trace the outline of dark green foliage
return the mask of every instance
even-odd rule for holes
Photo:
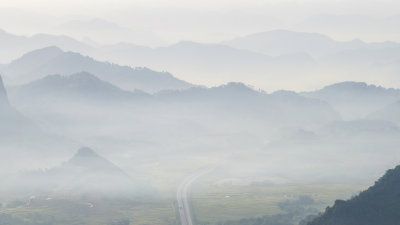
[[[371,187],[365,191],[362,192],[357,196],[347,201],[339,200],[336,201],[333,207],[328,207],[324,213],[308,224],[311,225],[395,225],[400,224],[400,166],[398,166],[394,169],[388,170],[385,175],[381,178]]]

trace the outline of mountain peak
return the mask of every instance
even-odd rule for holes
[[[318,38],[323,39],[328,41],[332,41],[332,39],[325,35],[319,33],[303,32],[294,31],[281,29],[275,29],[277,30],[272,30],[264,32],[254,34],[248,36],[266,36],[280,38],[300,38],[298,37],[307,38]]]
[[[62,82],[61,83],[65,85],[68,83],[72,83],[76,85],[80,83],[95,82],[102,82],[101,80],[92,74],[85,71],[81,71],[83,72],[80,72],[65,76],[64,75],[56,74],[48,75],[43,78],[42,79],[31,82],[30,84],[34,83],[38,83],[39,81],[44,82],[51,85],[54,85],[54,82],[58,83]]]
[[[223,88],[233,89],[242,90],[252,90],[251,88],[243,83],[239,82],[230,82],[226,84],[221,86]]]
[[[60,54],[64,52],[63,50],[56,46],[50,46],[42,48],[41,48],[28,53],[27,52],[27,56],[28,54],[33,55],[37,55],[46,53],[47,54]]]
[[[375,85],[368,85],[364,82],[346,81],[344,82],[337,83],[324,87],[324,89],[335,88],[343,89],[354,88],[362,88],[371,87],[375,87]]]
[[[342,50],[355,48],[356,45],[360,45],[360,43],[356,43],[338,42],[325,35],[317,33],[300,32],[285,30],[273,30],[264,32],[252,34],[236,38],[232,40],[223,42],[226,45],[235,48],[257,52],[272,56],[288,55],[300,52],[304,52],[313,57],[318,57],[323,55],[337,52]]]
[[[97,153],[93,152],[95,151],[87,147],[83,147],[79,149],[74,156],[74,158],[77,157],[100,157]]]
[[[41,48],[24,54],[22,57],[13,61],[14,63],[17,62],[24,62],[22,61],[27,60],[32,63],[33,62],[39,62],[43,61],[50,60],[64,53],[65,52],[61,49],[55,46],[49,46],[47,47]]]
[[[85,163],[88,161],[96,160],[99,159],[103,159],[102,157],[98,155],[95,151],[90,148],[86,147],[83,147],[79,149],[68,162],[70,164],[79,165],[77,164]]]
[[[70,193],[94,193],[103,195],[103,194],[112,196],[117,195],[125,196],[126,194],[135,193],[136,189],[136,185],[135,181],[116,165],[105,158],[97,154],[95,151],[88,147],[82,147],[66,162],[61,165],[61,166],[50,169],[43,173],[35,174],[29,174],[29,176],[36,175],[33,182],[29,182],[29,185],[33,184],[42,189],[51,192],[56,189],[61,192]],[[27,180],[23,176],[24,181]]]
[[[257,93],[255,90],[243,83],[239,82],[230,82],[226,84],[212,88],[212,90],[217,91],[224,93],[239,94],[253,94]]]
[[[166,89],[183,89],[193,86],[185,81],[180,80],[165,72],[159,72],[151,70],[147,68],[133,68],[129,66],[122,66],[109,62],[99,61],[87,56],[71,51],[64,51],[56,47],[48,47],[42,49],[36,50],[27,54],[5,66],[2,70],[8,77],[13,78],[15,85],[19,85],[33,81],[43,77],[48,74],[59,74],[63,76],[78,73],[82,71],[86,71],[97,76],[101,80],[108,82],[125,90],[131,90],[138,89],[149,92],[154,92]]]
[[[69,76],[69,78],[73,80],[88,81],[99,81],[101,80],[92,74],[88,72],[84,71],[81,72],[77,73],[76,73]]]
[[[75,154],[71,159],[64,164],[64,168],[78,168],[82,169],[87,172],[89,171],[97,173],[109,173],[124,174],[120,168],[115,165],[111,162],[99,155],[93,150],[91,148],[85,147],[81,147]]]
[[[375,95],[379,93],[383,94],[383,93],[387,92],[388,93],[394,93],[399,92],[399,89],[387,88],[381,87],[383,86],[377,86],[372,84],[368,84],[364,82],[346,81],[344,82],[336,83],[325,87],[318,91],[325,92],[335,92],[339,91],[344,92],[363,92],[368,93]]]

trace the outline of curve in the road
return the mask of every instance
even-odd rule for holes
[[[200,171],[193,174],[192,174],[185,179],[183,181],[178,187],[177,192],[177,199],[178,205],[181,224],[182,225],[193,225],[193,220],[192,220],[190,208],[187,193],[188,193],[188,189],[191,184],[192,183],[201,176],[212,171],[213,169],[214,168],[209,169]]]

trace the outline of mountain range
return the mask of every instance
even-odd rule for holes
[[[87,108],[92,105],[96,114],[114,109],[109,106],[123,103],[127,106],[124,110],[139,113],[146,109],[152,109],[152,114],[158,114],[155,112],[184,113],[189,117],[208,117],[216,119],[220,113],[229,117],[238,116],[246,119],[250,114],[255,117],[247,119],[282,126],[317,126],[330,121],[340,119],[339,115],[324,101],[305,97],[293,92],[276,92],[272,94],[254,90],[242,83],[230,83],[212,88],[194,87],[183,90],[170,90],[162,91],[152,95],[141,92],[129,92],[121,89],[88,73],[79,73],[68,76],[52,75],[15,88],[9,96],[19,109],[35,118],[39,116],[39,121],[48,120],[58,114],[68,116],[70,109],[82,116],[86,115],[85,111],[93,112]],[[122,113],[116,108],[114,113]],[[45,117],[40,116],[38,112],[42,112]],[[89,112],[86,122],[90,120]]]
[[[312,92],[303,92],[302,95],[307,97],[320,99],[325,101],[332,105],[343,117],[343,118],[348,120],[364,118],[388,105],[400,100],[400,89],[386,88],[380,86],[370,85],[363,82],[342,82],[333,84]],[[379,119],[384,119],[383,117]]]
[[[400,111],[400,101],[397,101],[375,112],[370,114],[368,117],[372,119],[382,119],[394,122],[398,124],[400,124],[400,117],[399,119]]]
[[[87,44],[64,36],[46,35],[36,35],[47,41],[38,41],[36,36],[26,37],[9,34],[3,31],[0,40],[7,49],[0,54],[0,58],[15,59],[25,53],[33,50],[50,46],[57,46],[66,51],[78,52],[102,61],[108,61],[133,67],[143,66],[160,71],[167,71],[184,80],[194,83],[208,85],[215,85],[232,81],[245,82],[266,89],[276,90],[277,85],[283,88],[297,89],[300,81],[306,89],[318,87],[323,80],[330,79],[331,83],[346,80],[361,80],[372,82],[376,80],[376,75],[380,74],[382,84],[399,86],[396,76],[400,69],[397,63],[400,59],[400,44],[393,42],[367,43],[360,40],[346,41],[336,41],[322,34],[281,30],[273,30],[266,32],[258,33],[218,43],[198,43],[187,41],[183,41],[164,47],[151,48],[130,43],[119,43],[101,46]],[[145,85],[134,85],[124,79],[118,83],[126,83],[129,90],[138,86],[142,89],[160,90],[165,88],[161,87],[150,88]],[[168,84],[167,88],[181,88],[182,85]],[[102,79],[107,80],[92,70],[87,70]],[[80,72],[72,69],[63,75]],[[52,72],[44,69],[40,72]],[[278,81],[285,78],[285,82]],[[3,64],[9,62],[3,60]],[[335,79],[331,78],[333,73]]]
[[[101,79],[109,82],[126,90],[133,90],[138,89],[150,92],[153,92],[165,89],[181,89],[190,87],[192,85],[182,80],[177,79],[167,72],[156,72],[146,68],[133,68],[126,66],[121,66],[106,62],[101,62],[75,52],[65,52],[56,47],[47,47],[25,54],[20,58],[1,68],[4,78],[11,85],[15,85],[24,83],[38,79],[52,74],[69,75],[74,73],[87,72],[94,74]]]
[[[280,126],[286,125],[291,126],[311,124],[320,124],[328,121],[340,119],[340,116],[332,109],[330,105],[323,101],[316,99],[307,98],[293,92],[283,91],[268,94],[262,91],[257,91],[241,83],[236,83],[232,82],[227,84],[211,88],[193,88],[181,91],[167,91],[158,93],[156,96],[164,101],[200,103],[201,105],[208,104],[210,107],[223,109],[232,114],[238,114],[253,115],[255,120],[257,118],[265,122],[275,123],[273,124],[281,123]]]
[[[222,42],[224,44],[234,48],[257,52],[273,56],[298,53],[299,52],[303,52],[317,58],[326,55],[347,51],[362,49],[380,49],[385,48],[400,47],[398,43],[391,42],[373,43],[367,43],[357,39],[350,41],[336,41],[325,35],[317,33],[298,32],[286,30],[274,30],[270,31],[257,33]]]
[[[130,101],[142,98],[149,97],[150,95],[140,91],[131,92],[123,90],[120,88],[110,83],[101,80],[95,76],[87,72],[82,72],[67,76],[55,75],[49,75],[45,77],[14,88],[10,96],[14,102],[24,105],[24,103],[35,104],[42,103],[51,104],[55,102],[54,100],[58,101],[62,101],[65,103],[81,102],[92,103],[102,103],[115,104],[119,102]]]
[[[400,136],[400,130],[399,126],[395,123],[385,120],[358,119],[360,120],[342,121],[334,121],[329,123],[318,129],[317,133],[323,136],[329,136],[332,138],[337,138],[343,140],[352,138],[359,137],[366,139],[366,140],[374,138],[375,140],[379,140],[381,138],[391,138]]]
[[[263,54],[246,50],[237,49],[217,43],[211,44],[197,43],[189,41],[183,41],[166,47],[152,48],[148,48],[125,43],[106,46],[95,50],[98,52],[92,53],[95,57],[105,60],[113,60],[123,64],[132,65],[140,65],[159,70],[166,70],[178,75],[186,80],[202,84],[206,84],[212,82],[212,84],[223,83],[230,81],[245,81],[243,74],[247,74],[247,80],[268,75],[267,71],[272,72],[286,71],[291,68],[304,69],[315,66],[315,60],[305,53],[296,53],[273,57]]]
[[[13,87],[10,96],[11,100],[19,109],[32,116],[32,112],[46,112],[45,114],[53,112],[54,104],[70,105],[89,104],[101,108],[101,105],[123,103],[129,105],[140,103],[146,103],[148,107],[156,107],[157,110],[166,103],[172,103],[179,107],[193,106],[197,110],[191,111],[194,116],[208,109],[217,109],[221,112],[229,110],[234,114],[254,115],[266,122],[280,121],[282,125],[292,126],[309,124],[314,124],[320,126],[330,121],[343,119],[350,120],[369,119],[382,121],[386,120],[397,122],[394,113],[391,118],[383,116],[377,116],[377,112],[400,99],[400,91],[396,89],[388,89],[378,86],[357,82],[346,82],[334,84],[312,92],[297,93],[288,91],[279,91],[269,94],[252,89],[242,83],[230,83],[212,88],[196,87],[178,91],[170,90],[162,91],[152,95],[138,91],[134,92],[123,90],[107,81],[101,80],[94,75],[86,72],[82,72],[66,76],[56,75],[50,75],[21,86]],[[74,107],[78,109],[83,107]]]
[[[197,112],[193,112],[194,116],[208,107],[221,110],[230,110],[237,114],[245,112],[255,115],[265,121],[280,121],[282,126],[302,126],[308,123],[320,126],[329,121],[344,119],[348,120],[368,118],[372,119],[385,120],[385,117],[368,117],[374,113],[400,99],[400,91],[396,89],[390,89],[359,82],[344,82],[331,85],[315,91],[298,93],[287,91],[278,91],[271,94],[256,91],[240,83],[232,83],[212,88],[197,87],[189,88],[190,84],[178,80],[166,73],[159,73],[145,69],[144,70],[155,76],[149,76],[141,73],[135,69],[97,61],[77,53],[65,52],[55,47],[49,47],[32,52],[4,67],[2,71],[8,71],[12,79],[19,77],[23,80],[33,80],[27,84],[13,87],[10,96],[11,100],[19,109],[36,119],[32,112],[46,112],[45,114],[52,112],[51,106],[58,103],[70,106],[75,109],[84,108],[71,106],[80,103],[119,103],[124,102],[131,105],[135,102],[157,103],[168,102],[173,102],[183,107],[189,103],[198,107],[202,104],[207,104],[207,107],[199,108]],[[153,96],[139,91],[133,91],[138,85],[137,80],[146,80],[139,87],[150,92],[155,90],[182,89],[178,91],[161,91]],[[165,76],[176,85],[172,87],[161,81],[154,85],[153,77]],[[92,71],[92,73],[86,72],[68,73],[72,71]],[[115,73],[115,71],[127,71],[127,73]],[[120,82],[126,78],[131,82]],[[56,75],[41,75],[39,74],[58,74]],[[39,120],[51,118],[46,116]],[[39,111],[39,106],[44,108]],[[149,85],[145,89],[143,85]],[[318,127],[312,125],[313,129]],[[131,84],[131,88],[126,87]],[[71,64],[75,66],[67,66]]]
[[[25,53],[46,47],[51,46],[57,46],[63,49],[71,51],[84,52],[89,51],[92,47],[84,43],[67,36],[63,35],[38,34],[30,37],[14,35],[0,29],[0,48],[2,49],[2,53],[0,53],[0,63],[4,64],[8,63],[12,60],[20,57]]]

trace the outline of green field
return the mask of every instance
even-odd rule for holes
[[[321,211],[327,206],[332,204],[337,199],[346,199],[357,193],[366,187],[362,185],[310,185],[303,184],[299,185],[260,186],[230,186],[226,187],[216,186],[203,186],[193,189],[191,193],[193,213],[198,222],[215,224],[220,221],[235,220],[246,218],[252,218],[278,214],[283,212],[278,205],[278,203],[296,199],[300,196],[305,195],[312,197],[315,201],[314,207]]]
[[[201,166],[179,165],[171,176],[171,170],[166,170],[161,167],[146,168],[149,177],[152,177],[152,185],[156,190],[157,195],[150,198],[145,197],[136,199],[120,199],[92,198],[78,195],[60,196],[40,196],[33,200],[31,205],[26,205],[30,197],[17,197],[23,204],[7,207],[7,202],[2,201],[3,205],[0,209],[0,215],[5,213],[29,224],[45,225],[49,224],[56,225],[72,224],[83,225],[114,225],[119,221],[129,220],[131,225],[176,225],[180,224],[178,213],[176,207],[176,187],[190,172],[194,171]],[[189,198],[191,202],[193,217],[198,224],[215,224],[222,221],[233,220],[239,220],[245,218],[254,218],[285,213],[279,205],[279,203],[296,199],[300,196],[309,196],[316,202],[311,206],[321,211],[327,206],[331,204],[337,199],[346,199],[364,189],[366,185],[323,184],[289,184],[256,186],[252,185],[222,185],[217,182],[223,180],[229,176],[217,171],[202,177],[191,185]],[[88,202],[93,203],[94,207],[88,207]],[[12,225],[20,225],[16,223]]]
[[[69,224],[84,225],[113,225],[123,221],[130,221],[130,224],[145,225],[178,224],[174,208],[174,199],[140,200],[112,200],[106,199],[58,198],[50,199],[43,197],[38,197],[32,201],[29,205],[25,204],[10,208],[4,207],[0,209],[0,214],[6,214],[11,215],[16,220],[9,224],[17,225],[21,224],[62,225]]]
[[[312,197],[315,201],[314,207],[321,211],[328,205],[332,204],[337,199],[347,199],[366,187],[361,185],[317,185],[313,184],[266,186],[218,186],[205,182],[201,183],[194,183],[190,193],[191,202],[194,219],[200,224],[215,224],[221,221],[236,220],[247,218],[253,218],[284,213],[278,204],[285,201],[296,199],[300,196],[305,195]],[[105,199],[88,199],[83,197],[55,198],[37,197],[27,206],[28,198],[21,200],[24,204],[8,208],[4,206],[0,209],[0,213],[10,214],[17,219],[34,224],[51,224],[55,225],[68,224],[106,225],[125,220],[129,220],[130,224],[139,225],[172,225],[179,224],[177,213],[174,193],[169,192],[154,199],[134,199],[130,200],[124,199],[115,200]],[[93,207],[88,206],[88,202],[93,203]]]

